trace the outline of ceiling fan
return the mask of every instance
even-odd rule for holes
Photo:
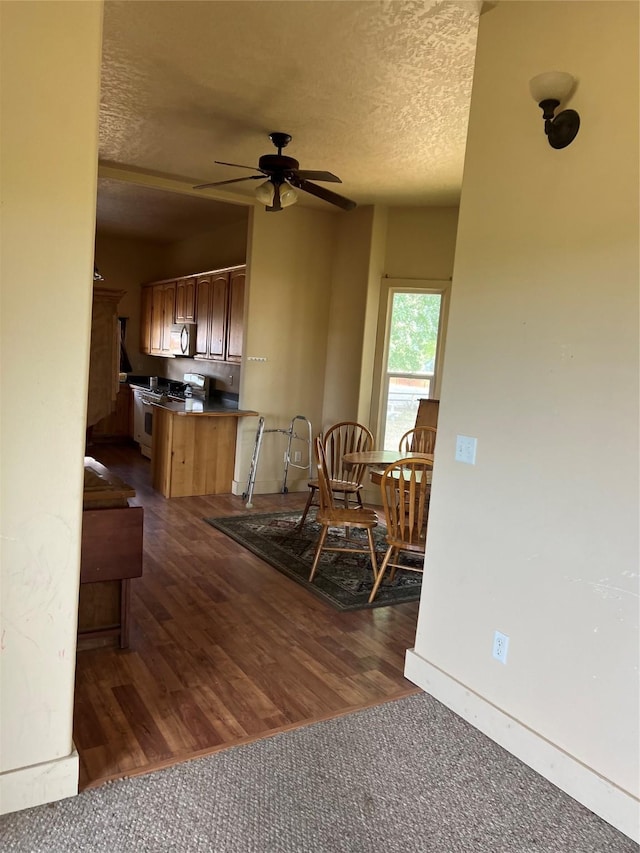
[[[310,181],[336,182],[341,183],[340,179],[329,171],[300,170],[298,161],[291,157],[282,154],[282,150],[292,139],[291,135],[281,132],[272,132],[268,136],[277,149],[277,154],[266,154],[259,158],[258,167],[252,167],[219,161],[213,161],[217,164],[255,170],[261,174],[197,185],[193,189],[204,189],[249,180],[263,180],[266,175],[267,180],[257,188],[256,193],[258,200],[265,204],[267,211],[278,211],[294,203],[298,199],[294,187],[348,211],[356,207],[355,202]]]

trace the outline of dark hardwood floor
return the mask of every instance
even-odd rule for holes
[[[95,444],[88,452],[136,489],[137,495],[131,502],[144,506],[144,576],[132,581],[131,642],[128,651],[112,647],[78,651],[73,736],[80,758],[80,788],[93,787],[111,779],[147,772],[240,743],[414,693],[419,690],[403,677],[404,652],[414,644],[418,603],[351,612],[337,611],[201,520],[206,516],[247,513],[242,497],[232,495],[166,499],[150,487],[150,463],[133,447]],[[253,513],[304,506],[306,493],[255,495]]]

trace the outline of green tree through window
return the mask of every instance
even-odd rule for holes
[[[390,332],[388,372],[416,373],[433,372],[437,345],[441,298],[439,294],[409,293],[396,293],[394,297]]]

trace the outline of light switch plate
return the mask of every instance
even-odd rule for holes
[[[476,461],[477,438],[463,435],[457,435],[456,440],[455,460],[461,462],[468,464],[475,465]]]

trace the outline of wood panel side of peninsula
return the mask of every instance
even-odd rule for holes
[[[170,406],[154,406],[152,460],[152,485],[166,498],[231,493],[234,469],[238,417],[257,416],[257,412],[228,410],[216,413],[195,413],[175,412]]]

